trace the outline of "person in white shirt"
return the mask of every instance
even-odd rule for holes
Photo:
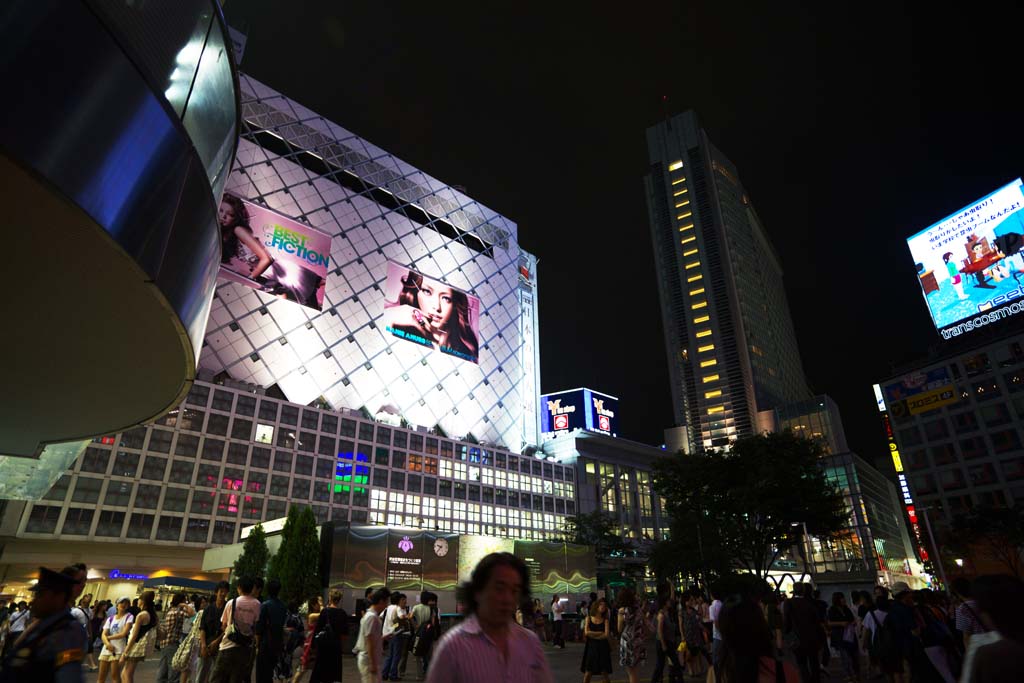
[[[359,630],[353,652],[357,655],[357,666],[360,673],[362,683],[381,683],[383,651],[382,625],[380,616],[386,609],[392,593],[386,588],[379,588],[368,597],[370,604],[360,621]]]
[[[496,681],[528,681],[532,683],[553,683],[553,677],[539,640],[535,634],[515,622],[515,610],[530,594],[529,573],[523,561],[510,553],[493,553],[484,557],[473,570],[470,582],[460,587],[460,601],[464,606],[465,619],[445,633],[438,645],[428,673],[427,683],[472,683]]]
[[[401,593],[392,593],[390,600],[391,604],[385,612],[382,631],[384,639],[388,642],[388,653],[384,663],[383,672],[384,680],[400,680],[400,664],[404,655],[410,632],[409,621],[406,610],[406,596]]]
[[[241,683],[248,680],[251,674],[253,658],[254,628],[260,614],[260,601],[252,596],[256,581],[248,577],[243,577],[238,583],[239,597],[227,602],[221,620],[222,631],[225,635],[221,640],[217,657],[211,677],[211,683]]]
[[[723,607],[723,603],[713,588],[711,597],[713,598],[709,608],[709,615],[713,624],[712,635],[712,663],[715,670],[716,678],[720,678],[721,651],[722,649],[722,636],[719,627],[719,617]]]
[[[551,608],[553,624],[553,646],[565,649],[565,645],[563,629],[563,618],[564,606],[560,600],[559,596],[555,594],[552,599]]]
[[[127,639],[134,623],[134,617],[128,610],[131,604],[130,597],[121,597],[117,602],[115,608],[115,615],[106,618],[101,627],[101,638],[103,645],[99,657],[99,670],[97,683],[106,683],[108,672],[113,683],[121,683],[121,664],[120,657],[125,648]]]
[[[4,648],[3,655],[5,656],[13,646],[14,643],[26,628],[31,614],[25,601],[21,601],[16,607],[12,607],[12,611],[8,619],[8,635],[4,643]]]

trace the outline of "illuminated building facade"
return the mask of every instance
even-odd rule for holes
[[[687,426],[693,451],[722,446],[737,438],[758,433],[757,413],[809,397],[785,293],[781,265],[732,163],[711,143],[692,110],[662,122],[646,130],[650,166],[645,182],[662,309],[676,424]]]

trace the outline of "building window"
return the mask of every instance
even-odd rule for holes
[[[127,528],[126,537],[134,539],[149,539],[151,535],[153,524],[155,518],[153,514],[139,513],[132,513],[129,519],[129,523]]]
[[[104,497],[104,505],[125,506],[129,505],[132,493],[134,488],[134,484],[130,482],[110,481],[108,484],[106,493]]]
[[[373,442],[373,425],[368,423],[361,422],[359,425],[359,440],[365,442],[369,443]]]
[[[250,467],[261,469],[268,469],[270,461],[270,450],[268,449],[257,447],[253,447],[250,459]]]
[[[99,514],[95,535],[105,537],[120,537],[126,516],[124,512],[114,511],[101,511]]]
[[[88,508],[79,508],[71,507],[67,511],[62,529],[62,534],[69,535],[88,535],[91,527],[94,511],[94,509]]]
[[[264,493],[267,489],[267,475],[264,473],[260,473],[250,472],[248,478],[246,486],[246,491],[252,493]]]
[[[203,460],[218,462],[222,462],[225,442],[221,440],[217,439],[206,438],[204,442],[201,456]]]
[[[214,524],[214,528],[212,540],[213,544],[221,544],[226,545],[234,543],[235,539],[235,535],[236,523],[227,521],[217,520]]]
[[[208,401],[210,392],[209,388],[198,384],[193,384],[186,398],[186,403],[205,407]]]
[[[924,426],[924,430],[925,438],[930,441],[945,438],[949,436],[949,431],[948,426],[945,420],[941,418],[927,423]]]
[[[231,464],[245,466],[248,458],[248,445],[234,442],[230,442],[228,446],[227,454],[226,458],[227,462]]]
[[[253,423],[252,421],[236,417],[232,423],[231,434],[231,438],[247,441],[251,439],[252,435]]]
[[[295,463],[294,474],[299,475],[308,476],[312,475],[313,467],[313,458],[309,456],[297,455],[295,458]]]
[[[247,495],[243,497],[243,518],[249,519],[262,520],[263,501],[263,497],[255,497]]]
[[[322,455],[330,456],[334,456],[337,454],[336,441],[333,437],[324,436],[320,436],[317,452]]]
[[[194,435],[184,434],[179,433],[174,451],[175,455],[195,458],[197,456],[199,447],[199,437]]]
[[[356,434],[356,422],[348,419],[342,418],[341,422],[340,433],[342,437],[354,438]]]
[[[290,472],[292,465],[292,454],[284,451],[277,451],[274,456],[274,463],[273,470],[280,472]]]
[[[173,487],[166,487],[164,495],[164,500],[161,508],[163,511],[178,512],[184,512],[187,508],[189,492],[188,489]]]
[[[183,484],[192,484],[192,476],[195,465],[190,462],[178,460],[174,460],[172,463],[169,478],[169,482]]]
[[[1007,405],[1002,403],[988,405],[982,406],[979,411],[986,427],[991,428],[1001,426],[1007,424],[1012,421],[1009,409]]]
[[[271,425],[258,423],[256,427],[256,431],[254,440],[259,443],[268,444],[273,444],[274,427]]]
[[[157,481],[163,481],[168,459],[150,455],[145,459],[142,471],[141,478]]]
[[[26,526],[25,531],[29,533],[42,533],[51,534],[55,532],[58,519],[62,508],[55,506],[34,505],[28,519]]]
[[[163,429],[153,428],[148,444],[148,450],[163,453],[169,453],[173,434],[173,432]]]
[[[88,447],[83,455],[81,459],[80,471],[85,472],[89,472],[101,474],[105,474],[109,463],[111,451],[93,447]],[[133,474],[124,476],[133,476]]]
[[[211,491],[194,491],[190,508],[190,512],[194,514],[211,515],[214,509],[216,493]]]
[[[319,419],[319,412],[311,409],[304,409],[302,412],[302,418],[301,427],[304,429],[317,430]]]
[[[228,431],[229,419],[227,416],[211,413],[207,421],[206,433],[221,436],[226,436]]]
[[[216,488],[220,480],[220,473],[221,469],[219,465],[200,464],[198,468],[195,485],[212,488]]]
[[[156,540],[179,541],[183,521],[182,517],[175,516],[161,515],[158,522],[156,536]]]
[[[994,451],[997,453],[1005,453],[1010,451],[1019,450],[1021,447],[1021,442],[1018,434],[1015,429],[1010,429],[989,433],[992,440]]]
[[[210,520],[205,519],[188,518],[185,539],[186,542],[191,542],[206,543],[209,533]]]
[[[332,435],[332,436],[338,433],[338,418],[333,415],[324,414],[321,418],[321,427],[320,431]]]

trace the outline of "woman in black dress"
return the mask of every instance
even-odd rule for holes
[[[343,596],[342,591],[334,589],[329,594],[329,607],[320,612],[313,637],[313,646],[316,651],[315,663],[312,668],[310,683],[332,683],[342,679],[342,657],[344,650],[344,642],[348,634],[348,615],[340,606]]]
[[[590,683],[593,674],[602,675],[605,683],[609,683],[612,670],[611,657],[609,613],[606,601],[602,598],[592,605],[584,627],[585,643],[581,667],[581,671],[584,675],[582,683]]]

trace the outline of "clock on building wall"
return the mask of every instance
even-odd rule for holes
[[[449,546],[448,541],[444,538],[437,538],[433,546],[433,550],[438,557],[446,556],[449,550]]]

